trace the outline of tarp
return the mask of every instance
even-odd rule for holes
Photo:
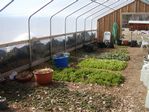
[[[115,21],[113,24],[112,31],[112,39],[114,43],[117,43],[118,35],[118,25]]]

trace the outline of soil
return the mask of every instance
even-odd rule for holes
[[[145,101],[147,90],[147,88],[143,86],[143,84],[140,80],[140,72],[143,62],[143,57],[147,54],[147,50],[142,50],[141,48],[129,47],[128,48],[128,49],[130,57],[130,61],[128,61],[128,66],[123,72],[123,74],[125,78],[125,83],[124,83],[119,86],[112,87],[108,87],[97,85],[90,84],[72,83],[67,82],[65,83],[65,87],[71,91],[79,91],[80,93],[85,92],[85,93],[89,92],[97,94],[95,93],[98,93],[103,94],[114,97],[116,98],[113,104],[114,104],[113,108],[109,109],[111,110],[99,111],[100,112],[146,112],[145,105]],[[12,103],[10,106],[10,110],[3,112],[11,112],[9,111],[16,112],[35,112],[34,109],[34,108],[22,106],[22,105],[16,102],[17,103]],[[48,67],[48,64],[46,63],[39,66],[35,68],[46,67],[44,66]],[[82,112],[82,111],[81,110],[73,110],[73,112]],[[45,112],[43,111],[37,110],[36,112]],[[60,110],[56,111],[51,111],[54,112],[60,112]],[[37,85],[36,84],[32,84],[33,87]],[[26,102],[31,100],[27,99]],[[72,94],[70,91],[70,95]],[[87,111],[83,111],[83,112],[85,112]]]

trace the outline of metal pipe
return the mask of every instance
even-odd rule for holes
[[[84,20],[84,32],[86,29],[86,17]],[[106,0],[106,1],[102,3],[102,6],[105,2],[106,3],[110,0]],[[101,6],[101,4],[97,5],[100,6]]]
[[[77,27],[78,23],[78,19],[82,16],[86,14],[96,8],[100,6],[101,5],[105,6],[103,4],[107,2],[108,0],[103,3],[98,3],[97,1],[97,3],[93,0],[91,0],[93,4],[94,3],[98,4],[98,5],[91,9],[85,12],[78,16],[77,16],[76,20],[75,24],[76,22],[76,37],[77,35],[77,28],[78,26]],[[84,35],[86,35],[85,31],[84,34]],[[87,36],[84,36],[84,38],[85,37]]]
[[[31,19],[34,15],[40,11],[45,7],[49,5],[49,4],[53,2],[53,0],[51,0],[51,1],[47,3],[33,13],[29,16],[28,21],[28,29],[29,43],[29,49],[30,61],[30,65],[29,63],[31,69],[32,63],[32,48],[31,43],[32,45],[31,38],[31,28],[30,27]]]
[[[90,0],[93,1],[95,3],[100,4],[105,7],[110,9],[115,10],[115,9],[110,7],[107,5],[102,4],[98,2],[95,0]]]
[[[111,6],[105,5],[104,4],[102,5],[106,8],[112,9],[111,10],[115,11],[115,9],[110,7]],[[97,0],[90,0],[98,4],[102,4],[98,2],[95,1]],[[92,31],[92,21],[91,23],[91,33]]]
[[[84,33],[85,31],[86,32],[86,17],[84,20]],[[102,4],[102,6],[110,0],[106,0],[105,2],[99,4],[98,6],[101,6]],[[86,33],[85,34],[85,38],[86,37]],[[92,0],[90,1],[94,2]],[[92,35],[92,30],[91,33]],[[96,3],[96,2],[95,1],[95,3]]]
[[[10,1],[10,2],[5,5],[1,10],[0,8],[0,12],[1,12],[13,2],[15,1],[13,0]]]
[[[91,27],[93,23],[93,19],[94,19],[98,17],[106,12],[108,11],[106,11],[101,14],[91,19]],[[125,1],[120,4],[119,4],[114,7],[113,8],[119,7],[118,6],[123,4],[128,1],[130,0],[125,0]],[[92,31],[92,26],[91,29]]]
[[[90,15],[85,18],[84,23],[86,27],[86,22],[88,18],[96,14],[105,9],[106,9],[106,7],[102,9],[101,9]],[[109,6],[109,7],[115,4],[116,3],[117,3],[121,0],[119,0],[115,2],[107,6]],[[86,29],[86,28],[87,27],[83,28]],[[91,27],[91,29],[92,29],[92,28]]]
[[[75,1],[71,3],[57,12],[50,17],[50,37],[52,34],[52,18],[58,14],[66,9],[75,3],[79,1],[77,0],[75,0]],[[53,37],[51,40],[50,49],[50,54],[52,58],[52,43]]]
[[[75,55],[77,55],[77,25],[79,17],[80,17],[94,9],[98,7],[99,5],[89,10],[78,16],[77,17],[75,22],[76,24],[75,28],[76,27],[75,31],[76,29],[75,33],[76,31],[75,35],[76,33],[75,38]],[[95,2],[91,1],[91,4]],[[85,37],[85,33],[84,31],[84,35]],[[84,42],[83,43],[84,45]]]
[[[66,24],[68,17],[69,17],[75,13],[88,6],[94,2],[91,2],[81,7],[70,14],[65,17],[65,29],[64,27],[65,31],[65,41],[66,39],[66,34],[67,26],[67,22]],[[66,40],[65,42],[65,52],[66,50]]]

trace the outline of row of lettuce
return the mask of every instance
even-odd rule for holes
[[[129,59],[128,52],[124,52],[121,54],[119,54],[120,56],[121,57],[126,57],[127,54],[127,56],[127,61],[122,61],[124,58],[120,58],[118,56],[113,58],[113,57],[107,59],[106,57],[101,59],[97,58],[88,58],[84,59],[78,63],[75,67],[66,68],[62,70],[55,70],[54,75],[54,80],[61,81],[73,82],[78,83],[78,82],[88,84],[88,83],[95,84],[110,86],[112,86],[119,85],[123,83],[125,79],[123,75],[122,76],[122,72],[127,66],[127,62],[130,58]],[[112,52],[111,53],[112,55]],[[125,55],[123,56],[122,55]]]

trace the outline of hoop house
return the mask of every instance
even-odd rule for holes
[[[89,43],[93,42],[91,38],[97,38],[97,24],[93,21],[98,19],[130,3],[134,2],[134,0],[118,0],[65,0],[61,1],[57,0],[15,0],[7,0],[3,1],[0,1],[0,25],[1,23],[0,31],[0,69],[1,67],[0,73],[4,74],[4,75],[9,73],[13,70],[20,71],[39,64],[50,59],[53,54],[66,51],[70,51],[76,49],[80,47],[85,43]]]

